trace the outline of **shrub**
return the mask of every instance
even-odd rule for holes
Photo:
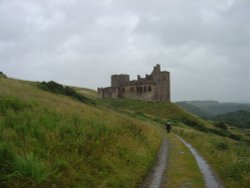
[[[0,78],[7,78],[7,77],[4,73],[0,71]]]
[[[220,151],[225,151],[229,149],[229,144],[225,142],[219,142],[215,143],[215,148]]]
[[[226,130],[228,129],[227,124],[223,122],[215,122],[213,125],[218,128]]]
[[[65,88],[64,86],[53,81],[49,81],[51,82],[44,82],[38,83],[38,87],[41,89],[57,94],[61,94],[67,96],[69,96],[80,101],[80,102],[92,105],[96,105],[96,102],[94,100],[84,96],[78,93],[72,88],[67,86]]]
[[[240,141],[242,140],[242,136],[241,135],[237,135],[232,133],[230,133],[228,137],[235,140]]]

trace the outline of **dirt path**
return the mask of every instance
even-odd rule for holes
[[[157,161],[153,168],[153,169],[149,176],[146,180],[142,187],[143,188],[158,188],[163,187],[164,180],[166,168],[167,167],[168,147],[168,141],[166,137],[164,137],[160,149],[158,153]],[[192,146],[180,137],[176,135],[177,138],[190,150],[196,161],[200,169],[204,179],[206,188],[221,188],[223,187],[221,183],[217,180],[208,164],[206,162],[197,152]]]
[[[194,156],[201,171],[203,175],[205,181],[206,187],[207,188],[220,188],[224,187],[219,183],[214,175],[214,174],[211,169],[207,163],[197,152],[192,146],[192,145],[188,143],[180,137],[176,135],[178,139],[179,139],[183,142],[185,146],[189,148],[189,149]]]
[[[148,178],[147,179],[145,183],[142,187],[145,188],[157,188],[161,187],[162,183],[163,183],[164,175],[167,163],[167,158],[168,142],[166,137],[164,137],[164,138],[159,151],[158,153],[157,162]]]

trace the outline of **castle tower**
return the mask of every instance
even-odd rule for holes
[[[125,85],[129,82],[129,75],[125,74],[121,74],[119,75],[112,75],[111,78],[111,87],[121,87]]]

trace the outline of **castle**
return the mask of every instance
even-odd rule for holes
[[[170,101],[170,73],[167,71],[161,71],[160,65],[157,64],[154,68],[151,74],[146,76],[145,78],[141,78],[138,74],[138,79],[136,80],[130,81],[129,75],[126,74],[114,75],[111,76],[111,87],[103,88],[98,88],[98,96],[101,98],[123,98],[136,99],[150,101],[154,101],[161,102]]]

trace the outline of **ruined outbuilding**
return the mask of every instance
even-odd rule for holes
[[[151,74],[146,76],[145,78],[141,78],[138,74],[138,76],[137,80],[130,81],[129,75],[126,74],[114,75],[111,76],[111,87],[103,88],[98,88],[98,96],[102,98],[123,98],[136,99],[150,101],[156,101],[161,102],[170,101],[170,73],[167,71],[161,71],[160,65],[156,65],[153,70]]]

